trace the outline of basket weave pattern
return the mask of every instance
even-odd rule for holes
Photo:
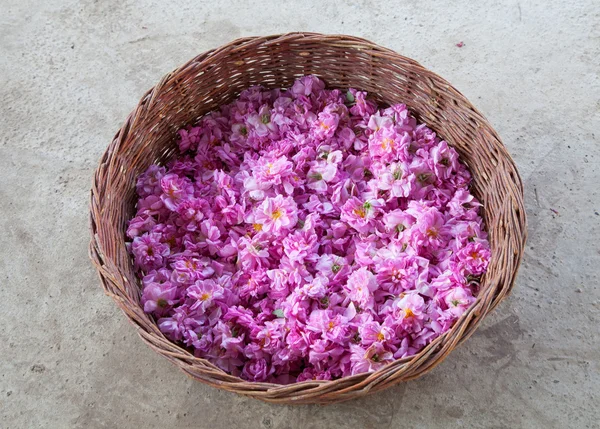
[[[191,377],[210,385],[271,402],[284,403],[333,403],[365,395],[422,375],[441,362],[454,348],[471,335],[482,320],[512,289],[527,237],[522,183],[513,161],[491,126],[469,101],[445,80],[408,58],[359,38],[305,33],[292,33],[283,35],[239,39],[224,46],[200,55],[162,78],[158,84],[144,95],[136,108],[128,117],[103,156],[96,171],[91,192],[91,233],[90,256],[98,272],[106,294],[111,296],[138,330],[139,336],[154,350],[178,366]],[[488,270],[482,279],[480,292],[475,303],[457,322],[451,330],[434,341],[415,356],[398,360],[373,373],[362,374],[331,381],[307,381],[285,386],[268,383],[249,382],[228,374],[165,338],[150,315],[145,314],[140,303],[141,288],[125,245],[126,222],[133,216],[136,201],[135,182],[151,163],[163,164],[177,153],[176,131],[197,121],[205,114],[232,100],[244,89],[259,84],[269,88],[289,87],[298,77],[314,73],[326,82],[327,87],[344,89],[351,87],[366,91],[380,103],[405,103],[419,121],[425,123],[456,149],[472,174],[472,192],[483,204],[482,216],[488,229],[492,255]]]

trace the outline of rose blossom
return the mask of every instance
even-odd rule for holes
[[[178,208],[179,204],[193,194],[193,185],[186,177],[180,177],[175,174],[167,174],[161,178],[160,183],[163,193],[161,198],[167,208],[174,211]]]
[[[367,308],[372,306],[372,292],[378,287],[375,275],[366,268],[364,267],[352,272],[344,288],[349,299],[357,303],[362,308]]]
[[[360,233],[367,233],[372,230],[374,224],[374,220],[377,214],[377,209],[380,205],[380,201],[362,201],[355,197],[350,199],[342,206],[340,219]]]
[[[162,235],[155,233],[146,233],[140,237],[135,237],[132,244],[131,249],[136,261],[137,266],[146,271],[159,268],[163,266],[165,262],[165,258],[170,254],[170,247],[160,241]]]
[[[290,197],[284,198],[281,194],[273,198],[266,198],[257,209],[255,216],[255,221],[262,226],[262,231],[277,233],[283,229],[290,229],[297,224],[297,206],[294,200]]]
[[[204,312],[214,304],[215,300],[222,299],[224,296],[223,288],[217,284],[214,280],[210,279],[206,280],[200,280],[198,281],[187,289],[187,295],[191,298],[196,300],[190,307],[191,310],[200,310]]]

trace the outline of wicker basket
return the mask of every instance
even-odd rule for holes
[[[166,76],[143,96],[139,104],[126,120],[103,156],[95,175],[91,192],[91,258],[98,271],[106,294],[112,297],[138,330],[139,335],[154,350],[178,366],[190,376],[209,385],[276,403],[330,403],[356,398],[423,375],[437,365],[459,344],[471,335],[482,320],[511,290],[523,253],[526,236],[526,224],[522,183],[513,161],[491,126],[464,96],[443,79],[412,60],[365,40],[349,36],[293,33],[275,36],[243,38],[198,56]],[[176,153],[176,131],[233,99],[245,88],[257,84],[269,87],[289,87],[297,77],[313,73],[324,80],[329,88],[355,88],[367,91],[381,103],[404,102],[420,120],[426,123],[455,148],[473,173],[472,191],[483,204],[483,217],[488,229],[492,258],[475,304],[462,316],[451,330],[437,339],[415,356],[398,360],[375,372],[347,377],[333,381],[307,381],[285,386],[268,383],[247,382],[224,372],[206,360],[198,358],[165,338],[150,315],[145,314],[140,304],[140,285],[125,246],[126,221],[134,215],[136,178],[153,162],[163,163]]]

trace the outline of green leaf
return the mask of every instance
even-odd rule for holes
[[[277,309],[273,311],[272,314],[279,318],[283,318],[284,316],[283,310],[281,309]]]
[[[353,103],[355,102],[355,98],[353,94],[349,91],[347,91],[346,95],[346,99],[348,103]]]

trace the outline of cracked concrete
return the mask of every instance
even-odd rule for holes
[[[114,0],[3,0],[0,9],[0,221],[0,299],[3,304],[0,320],[0,427],[7,428],[199,427],[204,428],[368,428],[373,427],[600,428],[600,329],[600,244],[600,145],[600,9],[594,0],[570,1],[543,0],[458,2],[446,6],[432,0],[327,2],[311,0],[296,3],[273,1],[174,2]],[[367,398],[333,406],[274,406],[194,383],[144,345],[112,301],[103,295],[88,258],[88,192],[94,167],[117,129],[144,92],[164,74],[199,53],[241,36],[285,32],[294,30],[352,34],[365,37],[415,59],[452,82],[488,117],[503,139],[524,177],[530,237],[515,291],[483,324],[475,334],[429,375]]]

